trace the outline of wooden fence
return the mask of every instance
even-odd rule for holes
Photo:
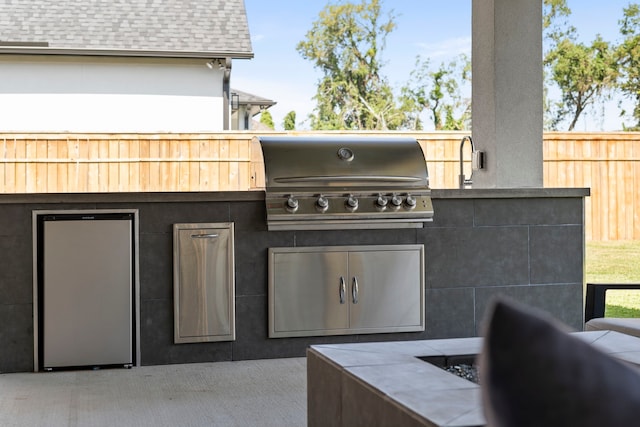
[[[30,135],[0,135],[0,150],[5,155],[0,155],[0,192],[9,193],[124,192],[192,191],[218,191],[245,190],[250,187],[251,137],[246,135],[220,135],[166,134],[162,135],[126,134],[65,135],[61,134]]]
[[[178,191],[244,191],[264,188],[264,178],[260,146],[252,141],[253,134],[249,132],[226,132],[211,134],[0,134],[0,193],[151,192]],[[591,195],[585,202],[586,240],[640,240],[640,133],[546,133],[544,139],[544,187],[591,187]],[[432,188],[457,188],[459,169],[459,144],[464,132],[430,132],[393,134],[413,137],[420,141],[427,160]],[[287,135],[321,135],[313,132],[291,132]],[[468,177],[470,165],[466,162],[465,170]],[[366,131],[366,135],[385,135]]]
[[[549,133],[544,136],[544,182],[546,187],[584,187],[591,188],[591,196],[585,200],[585,233],[587,240],[640,240],[640,133]]]

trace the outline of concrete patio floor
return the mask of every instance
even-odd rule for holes
[[[306,425],[306,358],[300,358],[137,367],[132,369],[113,369],[55,372],[0,374],[0,425],[4,427],[77,426],[83,427],[106,426],[148,426],[152,427],[177,426],[225,426],[297,427]]]

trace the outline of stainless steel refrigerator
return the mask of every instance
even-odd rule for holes
[[[39,219],[39,307],[40,353],[42,369],[114,365],[132,366],[134,362],[135,332],[134,327],[134,215],[130,213],[76,213],[43,215]]]

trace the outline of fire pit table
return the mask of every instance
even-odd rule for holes
[[[482,344],[482,338],[451,339],[393,342],[326,345],[311,346],[307,352],[308,426],[367,426],[371,427],[390,425],[409,427],[419,426],[460,427],[485,426],[485,421],[481,401],[480,387],[474,383],[447,372],[434,364],[428,363],[422,359],[441,358],[444,364],[446,359],[479,354]],[[576,336],[618,359],[640,366],[640,339],[613,331],[575,332]]]

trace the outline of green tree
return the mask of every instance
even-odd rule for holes
[[[566,117],[569,121],[568,131],[573,131],[580,116],[588,106],[595,105],[597,101],[602,99],[613,86],[616,79],[617,69],[613,52],[609,44],[598,35],[591,45],[576,42],[568,37],[558,41],[557,45],[545,56],[545,64],[549,67],[551,79],[560,87],[562,102],[558,104],[555,113],[556,117],[555,124],[559,123]]]
[[[619,22],[621,26],[620,32],[624,38],[621,44],[617,47],[616,56],[620,69],[621,74],[617,86],[625,97],[632,99],[635,103],[632,114],[635,123],[633,126],[625,127],[625,130],[640,130],[640,6],[637,4],[631,4],[623,10],[623,18]],[[623,116],[627,111],[622,111]]]
[[[266,110],[265,110],[260,113],[260,123],[266,126],[270,129],[275,129],[274,121],[270,112]]]
[[[578,120],[587,107],[593,106],[605,99],[615,85],[617,70],[613,48],[599,36],[589,45],[577,41],[577,30],[566,21],[572,12],[564,0],[544,0],[543,25],[545,39],[549,47],[544,57],[545,73],[545,128],[556,130],[565,120],[569,120],[568,131],[573,131]],[[560,100],[556,101],[548,99],[549,87],[555,85],[560,90]]]
[[[572,32],[576,29],[569,25],[567,19],[570,15],[571,11],[567,4],[566,0],[543,0],[543,30],[548,38],[553,38],[558,39],[567,34],[567,31]]]
[[[441,63],[438,69],[432,70],[428,59],[422,60],[419,56],[416,60],[416,64],[409,81],[402,89],[402,95],[405,108],[411,112],[408,117],[406,127],[418,129],[415,125],[422,125],[417,119],[425,109],[428,111],[435,130],[462,130],[470,128],[471,112],[471,100],[462,96],[460,86],[471,82],[471,63],[466,55],[461,55],[457,60],[453,60],[447,64]]]
[[[543,37],[551,48],[545,54],[544,62],[547,63],[546,57],[553,49],[556,45],[556,41],[575,33],[575,27],[569,25],[568,21],[571,11],[565,0],[543,0]],[[543,90],[544,104],[544,130],[557,130],[559,125],[563,118],[556,113],[562,106],[562,102],[557,101],[550,98],[550,88],[555,85],[550,76],[550,71],[546,65],[543,70],[544,76],[544,86]]]
[[[404,114],[397,106],[391,87],[381,73],[381,54],[384,48],[387,35],[395,28],[394,16],[391,12],[385,17],[381,16],[381,0],[364,0],[360,3],[345,2],[334,4],[329,4],[320,12],[319,17],[306,34],[306,39],[298,43],[296,48],[302,57],[313,62],[315,67],[321,71],[323,76],[319,82],[315,97],[316,107],[310,118],[312,129],[395,129],[401,126],[404,120]]]
[[[295,111],[291,111],[285,115],[283,123],[284,130],[288,131],[291,130],[295,130],[296,126],[296,113]]]

